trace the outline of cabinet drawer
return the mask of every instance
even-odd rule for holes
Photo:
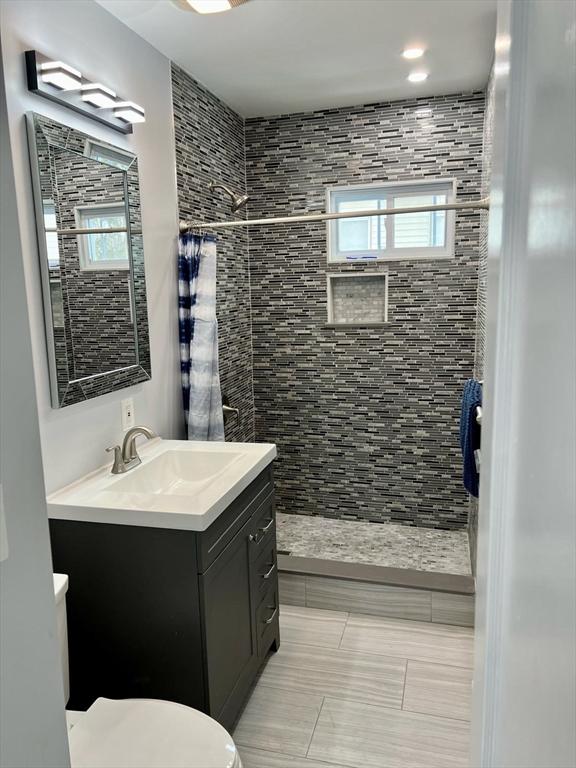
[[[267,541],[265,547],[255,561],[251,568],[252,572],[252,578],[253,592],[255,605],[259,605],[270,585],[277,582],[277,567],[276,540],[274,536],[267,536]]]
[[[265,656],[269,650],[272,643],[278,637],[279,613],[279,603],[277,579],[274,577],[274,583],[270,585],[269,589],[259,606],[256,613],[257,637],[257,643],[258,655],[261,657]]]
[[[197,556],[199,573],[203,573],[218,556],[241,528],[259,508],[265,498],[273,493],[273,484],[272,469],[268,467],[233,501],[225,512],[205,531],[199,534],[197,538]]]
[[[251,558],[253,561],[257,559],[270,542],[276,540],[275,516],[274,495],[272,494],[264,502],[255,514],[250,533],[251,551]]]

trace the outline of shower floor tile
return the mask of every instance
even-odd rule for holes
[[[277,530],[278,550],[297,556],[384,566],[446,573],[458,575],[471,575],[467,531],[445,531],[407,526],[391,523],[376,523],[311,516],[277,513]]]

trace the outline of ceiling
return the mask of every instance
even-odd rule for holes
[[[245,117],[272,115],[411,97],[446,94],[485,87],[491,66],[496,19],[496,0],[252,0],[226,13],[201,15],[179,9],[169,0],[97,0],[100,4]],[[418,45],[428,49],[421,60],[409,62],[400,56],[405,47]],[[409,71],[426,68],[430,74],[426,83],[412,84],[406,80]]]

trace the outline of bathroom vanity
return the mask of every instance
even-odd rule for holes
[[[270,650],[278,650],[280,639],[273,476],[271,462],[276,454],[275,447],[250,444],[206,444],[159,440],[142,450],[142,466],[120,477],[111,477],[107,468],[49,497],[48,502],[54,570],[69,575],[68,615],[71,709],[87,709],[97,697],[121,698],[138,697],[170,700],[198,708],[229,728],[236,719],[252,683]]]

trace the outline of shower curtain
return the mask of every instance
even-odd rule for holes
[[[179,330],[182,390],[188,440],[199,440],[224,441],[224,434],[222,402],[219,377],[218,350],[218,327],[216,315],[216,242],[213,236],[190,234],[182,234],[179,239]]]

